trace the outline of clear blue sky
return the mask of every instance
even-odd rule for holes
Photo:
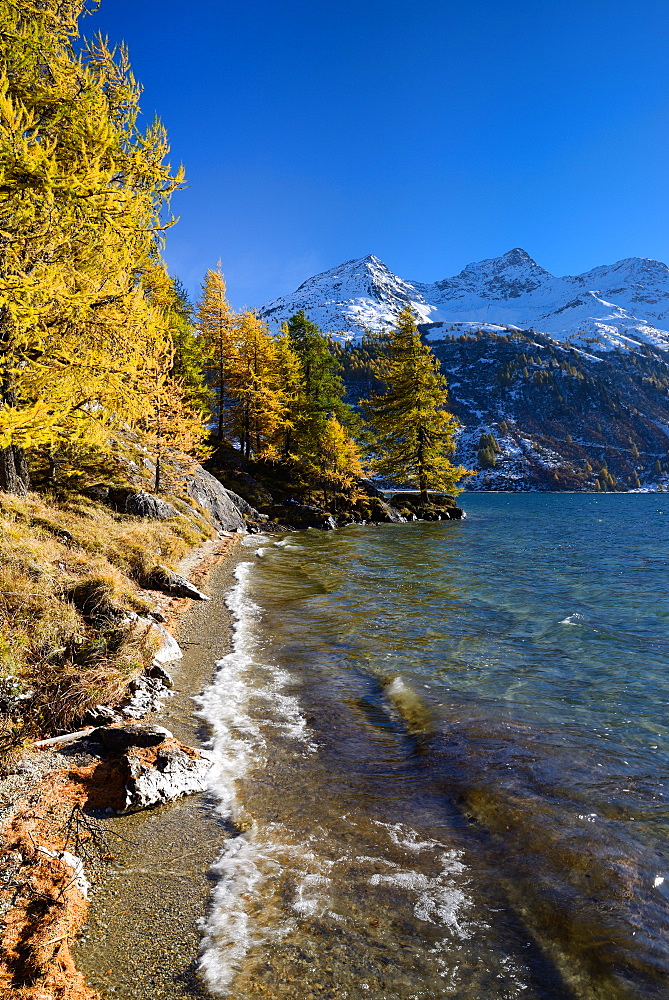
[[[303,279],[345,260],[375,253],[402,277],[431,281],[456,273],[466,264],[520,246],[554,274],[574,273],[633,255],[669,261],[669,6],[666,0],[334,0],[204,0],[191,4],[169,0],[103,0],[100,12],[84,22],[85,34],[98,30],[128,43],[134,72],[144,86],[143,111],[160,116],[169,130],[173,162],[186,165],[188,187],[172,201],[181,222],[168,235],[167,257],[171,270],[196,292],[205,269],[221,258],[234,306],[252,306],[293,290]]]

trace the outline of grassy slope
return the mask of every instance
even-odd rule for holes
[[[98,703],[117,703],[126,691],[128,681],[150,661],[153,651],[147,630],[123,624],[123,611],[147,612],[151,607],[151,598],[140,586],[143,576],[158,563],[172,567],[188,550],[208,536],[205,526],[187,518],[154,521],[118,514],[76,492],[55,502],[34,493],[23,499],[0,493],[0,750],[7,749],[33,734],[62,731],[78,723],[88,707]],[[176,504],[185,509],[183,498]]]

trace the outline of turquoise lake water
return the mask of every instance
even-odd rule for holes
[[[352,527],[328,533],[308,531],[279,538],[250,538],[231,601],[238,623],[234,653],[221,662],[217,680],[203,698],[202,713],[213,727],[218,767],[213,790],[235,833],[213,871],[216,883],[206,928],[201,970],[210,991],[222,996],[373,998],[377,1000],[512,1000],[669,998],[669,498],[659,494],[535,494],[463,494],[467,521]]]

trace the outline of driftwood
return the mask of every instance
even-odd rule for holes
[[[36,747],[50,746],[72,742],[89,736],[98,727],[88,727],[88,728],[71,733],[34,742],[32,745]]]

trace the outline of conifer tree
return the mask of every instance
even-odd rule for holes
[[[232,398],[231,408],[234,430],[245,458],[249,459],[251,455],[264,456],[270,454],[287,408],[287,401],[281,382],[277,347],[266,325],[252,312],[247,311],[240,314],[237,318],[234,349],[228,357],[228,388]]]
[[[286,331],[289,342],[300,363],[301,371],[301,385],[296,407],[294,436],[299,452],[313,459],[317,453],[321,436],[329,417],[336,416],[340,423],[355,432],[359,423],[353,410],[344,400],[346,390],[340,374],[342,366],[330,349],[326,338],[316,324],[309,320],[302,310],[289,319],[286,325]]]
[[[171,371],[171,375],[181,386],[189,405],[208,419],[211,414],[213,392],[207,385],[205,375],[210,360],[208,347],[204,339],[198,332],[194,323],[193,310],[186,291],[179,279],[172,279],[172,294],[166,309],[166,316],[174,351]]]
[[[175,450],[179,452],[179,468],[181,472],[190,470],[184,468],[184,455],[189,455],[193,466],[210,455],[212,450],[205,445],[208,430],[200,412],[190,404],[182,385],[172,378],[156,370],[154,389],[151,399],[151,411],[142,423],[142,440],[148,447],[155,465],[154,490],[159,493],[167,482],[174,486],[174,476],[166,470],[166,460]]]
[[[156,121],[142,134],[137,127],[139,93],[124,50],[111,52],[103,40],[83,44],[80,55],[72,48],[83,3],[78,0],[0,0],[0,433],[0,489],[23,493],[28,485],[24,449],[42,447],[52,450],[62,442],[107,440],[115,426],[141,419],[151,385],[147,374],[155,358],[164,356],[169,340],[163,317],[146,294],[143,275],[159,255],[159,235],[169,222],[162,219],[163,207],[182,177],[173,177],[163,159],[168,149],[163,127]]]
[[[283,323],[279,334],[274,339],[276,354],[277,370],[282,388],[285,407],[283,417],[277,435],[277,441],[280,457],[285,461],[291,457],[294,444],[294,430],[300,414],[300,404],[302,397],[302,367],[299,358],[292,345],[287,324]]]
[[[336,417],[332,414],[326,421],[319,438],[318,457],[318,479],[322,493],[323,503],[326,509],[331,501],[336,512],[337,506],[337,498],[339,494],[345,494],[350,498],[352,488],[356,480],[363,478],[365,474],[362,464],[359,448]]]
[[[227,416],[227,396],[230,390],[229,381],[230,376],[229,363],[235,349],[235,316],[226,296],[226,287],[220,261],[216,268],[207,270],[202,287],[202,294],[196,306],[197,329],[204,339],[208,350],[208,362],[209,384],[215,395],[215,410],[217,418],[217,437],[219,444],[223,442]]]
[[[373,393],[364,406],[373,433],[374,467],[380,475],[419,487],[422,503],[428,503],[428,489],[455,491],[458,483],[467,472],[461,467],[454,467],[450,460],[455,448],[456,419],[445,409],[447,402],[447,382],[441,373],[438,360],[428,346],[422,343],[414,316],[408,307],[399,314],[397,328],[389,334],[374,365],[374,373],[386,385],[383,393]]]
[[[492,432],[483,432],[480,437],[478,445],[477,459],[479,464],[482,469],[487,469],[495,467],[496,463],[496,456],[501,450]]]

